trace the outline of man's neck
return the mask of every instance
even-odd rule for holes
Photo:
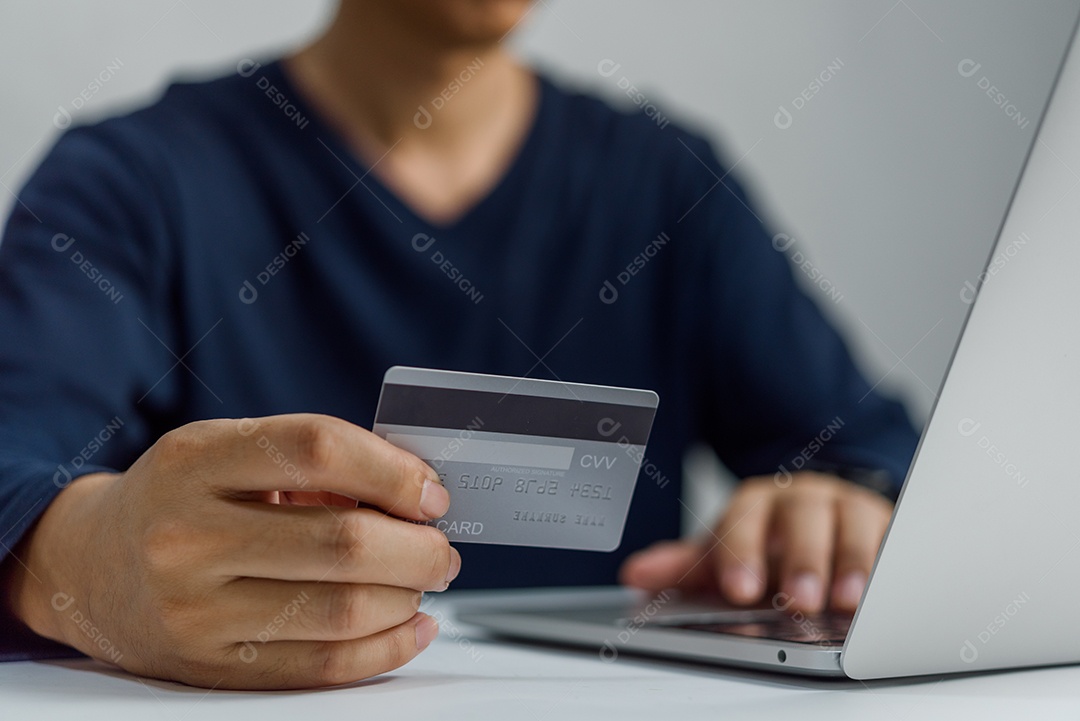
[[[428,148],[448,147],[492,122],[500,122],[532,92],[531,77],[499,43],[475,44],[440,42],[393,18],[349,12],[347,2],[327,32],[313,44],[286,60],[286,68],[317,106],[350,140],[384,149],[399,143],[420,142]],[[376,13],[377,6],[365,8]]]
[[[342,11],[326,34],[312,45],[285,61],[286,70],[317,111],[338,131],[358,157],[414,211],[434,224],[449,223],[459,218],[496,186],[519,150],[535,116],[539,96],[537,79],[502,48],[500,42],[454,44],[379,14],[379,4],[342,3]]]

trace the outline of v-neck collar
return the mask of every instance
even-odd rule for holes
[[[503,197],[512,191],[519,178],[527,169],[541,142],[542,131],[551,110],[551,85],[543,75],[535,74],[538,95],[530,124],[512,159],[494,185],[460,214],[448,223],[437,223],[415,209],[392,190],[366,165],[358,157],[338,130],[331,125],[308,101],[292,81],[280,59],[264,66],[267,74],[274,76],[274,81],[286,94],[301,115],[308,119],[316,137],[383,205],[401,220],[429,228],[435,233],[450,233],[465,227],[486,214],[491,207],[499,208]]]

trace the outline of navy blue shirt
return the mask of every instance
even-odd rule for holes
[[[301,412],[327,413],[370,428],[384,370],[399,364],[654,389],[661,400],[621,548],[612,554],[462,544],[463,567],[455,587],[611,583],[626,554],[680,531],[681,458],[690,443],[706,441],[738,477],[806,467],[884,470],[884,493],[894,496],[913,453],[917,436],[901,406],[876,394],[855,367],[841,338],[796,283],[789,261],[774,245],[743,191],[704,140],[672,124],[617,111],[596,98],[563,90],[542,77],[537,117],[499,184],[455,222],[440,226],[427,221],[385,187],[292,87],[277,62],[209,82],[174,85],[150,108],[65,133],[19,195],[0,247],[0,554],[7,554],[66,484],[87,471],[126,469],[159,435],[191,420]]]

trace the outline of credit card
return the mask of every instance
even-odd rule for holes
[[[386,372],[372,432],[428,462],[440,476],[452,499],[447,515],[430,523],[445,533],[450,541],[601,551],[614,551],[619,545],[659,398],[653,391],[513,377],[396,366]]]

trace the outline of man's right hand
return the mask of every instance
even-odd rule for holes
[[[14,612],[36,632],[135,673],[207,687],[261,689],[313,687],[351,682],[399,667],[417,655],[438,633],[436,622],[418,611],[423,591],[442,591],[460,570],[460,556],[436,528],[408,522],[429,520],[445,514],[450,498],[429,465],[359,427],[328,416],[297,414],[258,419],[198,421],[166,434],[123,474],[90,474],[77,479],[58,496],[20,547],[5,593]]]

